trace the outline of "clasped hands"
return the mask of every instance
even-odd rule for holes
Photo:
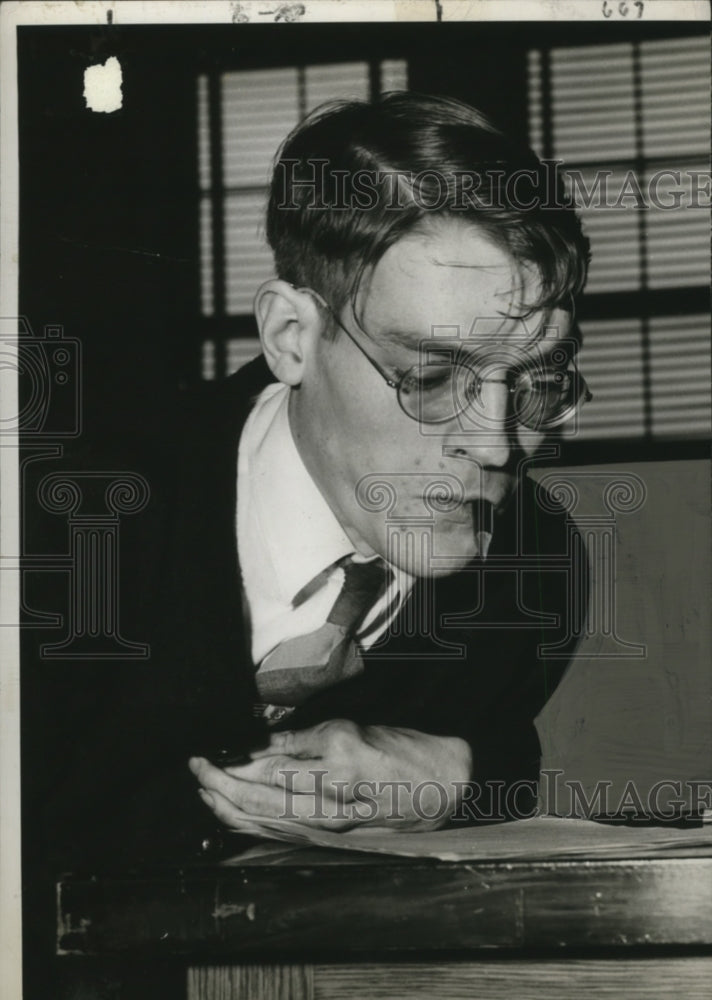
[[[257,818],[288,820],[336,831],[367,825],[406,830],[436,829],[446,824],[457,808],[472,772],[471,747],[461,738],[429,735],[410,729],[381,726],[359,726],[349,720],[330,720],[304,730],[272,733],[268,747],[252,753],[249,764],[218,768],[204,758],[191,758],[188,765],[200,784],[199,795],[219,820],[234,829]]]

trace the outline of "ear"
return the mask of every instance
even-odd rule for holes
[[[263,284],[258,291],[254,301],[254,310],[264,355],[272,372],[279,381],[290,386],[297,386],[302,380],[305,362],[315,341],[320,336],[323,323],[317,304],[312,295],[296,289],[288,282],[278,279],[272,279]]]

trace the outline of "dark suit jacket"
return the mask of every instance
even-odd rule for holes
[[[224,747],[248,750],[267,740],[265,725],[253,717],[250,706],[258,700],[241,612],[241,590],[235,538],[236,468],[239,434],[255,397],[271,377],[261,358],[222,383],[209,383],[182,399],[172,432],[173,445],[164,450],[161,472],[148,460],[146,471],[153,492],[141,532],[124,558],[122,589],[138,588],[146,618],[136,628],[150,633],[152,660],[135,671],[129,696],[103,714],[90,738],[91,758],[83,777],[62,785],[61,804],[74,803],[74,826],[88,832],[84,850],[127,853],[130,858],[193,853],[210,823],[185,764],[190,754],[210,754]],[[524,481],[520,505],[513,503],[497,527],[487,563],[435,581],[418,581],[400,618],[416,628],[394,627],[394,636],[366,655],[364,673],[308,699],[284,725],[298,729],[332,717],[350,719],[358,723],[400,726],[467,739],[472,748],[477,784],[537,779],[540,749],[533,721],[567,667],[563,658],[548,662],[536,654],[540,643],[554,643],[566,634],[569,576],[560,567],[569,545],[565,515],[542,511],[535,502],[532,483]],[[558,572],[540,568],[550,557],[559,557]],[[544,612],[558,617],[558,628],[541,624]],[[523,572],[517,549],[535,560]],[[83,763],[76,761],[69,768],[70,775],[82,774]],[[424,603],[431,611],[425,622],[421,611]],[[77,780],[84,789],[77,803]]]

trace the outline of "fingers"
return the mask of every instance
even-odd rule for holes
[[[234,828],[265,820],[292,820],[327,829],[341,830],[353,825],[353,817],[345,805],[332,800],[327,804],[320,794],[315,794],[315,787],[312,783],[305,794],[293,793],[287,789],[244,780],[215,767],[203,758],[193,758],[189,763],[190,768],[203,787],[199,791],[203,801],[221,821]]]
[[[227,773],[233,777],[246,781],[260,783],[286,789],[293,793],[307,794],[314,791],[316,773],[321,762],[317,759],[300,759],[277,753],[256,759],[245,765],[226,768]]]
[[[369,775],[383,754],[374,738],[376,728],[372,733],[347,720],[330,720],[305,730],[272,733],[268,747],[253,754],[248,764],[223,768],[217,767],[203,758],[192,758],[189,767],[205,790],[213,794],[214,802],[204,798],[218,817],[230,825],[248,816],[281,820],[290,819],[329,829],[344,829],[357,824],[370,824],[380,819],[380,803],[369,794],[363,802],[363,788],[357,801],[355,789],[364,784],[364,775]]]
[[[253,826],[250,816],[224,796],[217,792],[209,792],[201,788],[199,792],[201,798],[219,820],[229,827],[246,829]]]
[[[222,769],[216,767],[203,758],[192,758],[189,762],[189,767],[205,790],[211,793],[217,793],[245,812],[257,816],[277,816],[285,812],[285,793],[284,789],[239,779]]]
[[[354,814],[352,797],[344,780],[329,779],[329,772],[323,768],[319,769],[319,762],[304,762],[277,757],[278,762],[292,763],[286,770],[285,785],[271,785],[255,780],[257,773],[257,763],[228,771],[216,767],[204,758],[191,758],[188,766],[202,786],[201,798],[227,826],[259,820],[293,820],[327,829],[340,830],[353,826],[360,818]],[[238,776],[238,772],[252,767],[252,781]],[[307,763],[317,765],[308,768]]]
[[[189,762],[189,767],[199,780],[208,787],[218,790],[223,794],[228,794],[231,785],[226,776],[243,781],[272,786],[298,794],[315,794],[315,784],[325,772],[319,759],[309,759],[297,758],[278,753],[267,756],[256,757],[248,764],[223,768],[217,767],[203,758],[192,758]]]
[[[363,727],[344,719],[324,722],[307,730],[272,733],[268,749],[254,753],[248,763],[221,769],[202,758],[192,758],[188,765],[202,786],[213,797],[202,796],[218,817],[229,826],[241,823],[291,820],[328,829],[346,829],[355,825],[375,825],[393,828],[436,828],[445,822],[458,797],[454,787],[469,779],[472,767],[470,746],[458,738],[435,737],[412,730],[375,726]]]

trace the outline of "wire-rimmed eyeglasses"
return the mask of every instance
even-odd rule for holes
[[[511,347],[492,354],[490,350],[484,359],[466,355],[462,349],[448,356],[424,358],[395,379],[373,358],[318,292],[308,288],[299,288],[303,292],[308,292],[328,312],[340,328],[390,387],[396,391],[398,402],[405,415],[421,423],[436,424],[451,421],[473,407],[483,409],[482,386],[492,383],[507,385],[513,416],[522,426],[535,431],[548,431],[568,421],[581,406],[593,398],[585,380],[575,368],[568,352],[557,343],[549,358],[513,358],[515,353]],[[505,377],[491,377],[487,370],[494,372]]]

